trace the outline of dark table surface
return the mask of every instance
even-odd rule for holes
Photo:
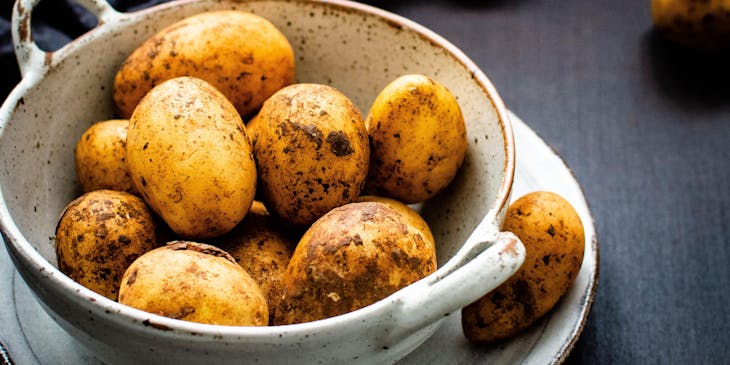
[[[600,276],[597,295],[586,326],[567,363],[610,364],[730,364],[730,188],[730,55],[692,52],[665,42],[653,29],[648,0],[563,0],[403,1],[393,0],[369,2],[422,24],[451,41],[473,59],[495,84],[506,104],[563,157],[581,183],[594,217],[600,245]],[[45,0],[34,15],[34,38],[46,49],[55,49],[92,26],[94,21],[61,0]],[[1,100],[20,79],[10,43],[9,23],[10,0],[0,5],[0,66],[2,70]],[[133,10],[161,1],[121,0],[109,1],[120,10]]]

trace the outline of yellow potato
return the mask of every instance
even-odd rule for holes
[[[133,262],[124,274],[119,292],[119,302],[144,311],[176,319],[202,323],[235,326],[264,326],[268,324],[268,310],[266,300],[255,282],[235,261],[229,254],[213,246],[193,242],[173,241],[167,245],[148,252]]]
[[[189,17],[167,27],[146,41],[129,56],[119,69],[114,81],[114,101],[122,117],[129,118],[137,104],[148,91],[165,80],[181,76],[191,76],[203,79],[219,89],[234,105],[243,118],[255,112],[267,98],[280,88],[293,82],[295,71],[293,51],[286,37],[269,21],[257,15],[241,11],[225,10],[199,14]]]
[[[75,146],[75,164],[77,176],[84,192],[104,189],[136,193],[127,167],[125,146],[129,120],[108,120],[96,123],[86,130]]]
[[[355,201],[360,202],[364,202],[368,201],[373,202],[378,202],[386,204],[391,208],[396,210],[402,214],[408,225],[418,230],[419,232],[427,242],[435,242],[435,241],[430,228],[425,220],[420,215],[420,214],[403,203],[394,199],[383,197],[369,195],[365,195],[360,197]]]
[[[283,276],[283,294],[274,320],[274,324],[289,324],[313,321],[346,313],[369,305],[428,275],[436,270],[435,243],[421,233],[420,229],[409,225],[409,216],[383,202],[355,202],[333,209],[314,223],[301,239]]]
[[[702,49],[722,49],[730,46],[730,0],[707,0],[703,1],[685,0],[651,0],[651,7],[652,16],[655,27],[668,39],[679,44]]]
[[[260,188],[264,202],[271,212],[296,225],[304,226],[312,223],[331,209],[354,201],[362,190],[368,169],[369,151],[367,132],[359,110],[346,96],[330,86],[314,84],[295,84],[282,89],[267,100],[256,118],[256,141],[254,148],[259,174]]]
[[[261,289],[262,293],[267,299],[269,310],[269,318],[273,320],[273,313],[277,306],[281,291],[281,277],[288,264],[298,240],[294,235],[290,234],[269,215],[262,203],[254,201],[250,211],[244,220],[234,230],[212,242],[217,246],[230,254],[242,268],[248,272]]]
[[[157,246],[153,217],[142,199],[129,193],[106,190],[96,190],[85,194],[70,203],[63,212],[56,229],[56,253],[59,270],[80,284],[112,300],[116,300],[121,277],[129,265],[139,256]]]
[[[174,232],[187,239],[216,237],[233,229],[244,217],[252,203],[256,188],[256,169],[250,145],[243,122],[233,106],[223,95],[205,81],[189,77],[180,77],[162,83],[147,94],[136,109],[130,121],[126,147],[128,167],[136,188],[155,212],[159,214]]]
[[[406,75],[398,78],[384,88],[373,103],[366,121],[371,145],[371,161],[366,190],[376,195],[388,196],[408,204],[424,201],[434,196],[447,186],[455,176],[463,161],[467,147],[465,122],[456,98],[443,85],[423,75]]]
[[[520,238],[526,249],[526,256],[522,266],[509,280],[462,310],[462,326],[465,336],[471,341],[477,343],[487,343],[511,337],[521,332],[552,309],[558,301],[574,282],[582,263],[585,243],[583,226],[579,216],[570,203],[557,194],[549,192],[533,192],[520,198],[509,207],[503,226],[503,230],[512,232]]]

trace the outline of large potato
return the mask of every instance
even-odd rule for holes
[[[192,242],[174,241],[166,246],[158,248],[145,254],[132,263],[123,276],[119,294],[119,302],[144,311],[176,319],[211,324],[238,326],[264,326],[268,324],[268,310],[266,300],[255,282],[235,261],[229,254],[213,246]]]
[[[666,38],[681,45],[703,49],[720,49],[730,47],[730,0],[706,0],[702,1],[688,0],[651,0],[651,11],[654,25]]]
[[[261,289],[262,293],[266,297],[269,308],[269,318],[273,320],[273,313],[277,306],[281,291],[281,278],[288,264],[297,243],[297,238],[280,226],[279,222],[269,215],[264,205],[259,202],[255,201],[245,219],[229,233],[212,241],[217,246],[230,254],[242,268],[248,272]]]
[[[77,143],[75,149],[75,164],[77,176],[84,192],[105,189],[135,193],[135,189],[126,164],[126,139],[129,120],[108,120],[94,124],[85,131]]]
[[[467,147],[465,122],[456,98],[441,84],[423,75],[406,75],[398,78],[386,86],[373,102],[366,121],[371,145],[371,157],[367,188],[373,194],[391,197],[406,203],[414,203],[426,200],[434,196],[447,186],[455,176],[463,161]]]
[[[63,212],[56,229],[56,253],[59,270],[85,287],[111,299],[116,301],[121,277],[126,269],[137,257],[156,247],[155,228],[153,217],[142,199],[129,193],[106,190],[96,190],[85,194],[69,204]]]
[[[128,167],[136,188],[149,204],[165,221],[174,232],[185,238],[206,238],[218,236],[229,231],[242,220],[252,203],[256,187],[256,169],[250,145],[242,120],[231,103],[211,85],[202,80],[189,77],[180,77],[162,83],[149,92],[136,109],[130,121],[126,147]]]
[[[435,243],[409,224],[409,218],[389,205],[381,202],[355,202],[332,210],[315,222],[301,239],[283,276],[283,294],[274,324],[290,324],[318,320],[346,313],[367,306],[432,273],[436,268]]]
[[[520,269],[506,282],[462,310],[462,325],[464,333],[471,342],[486,343],[508,338],[519,333],[551,310],[572,284],[579,271],[583,259],[584,249],[584,229],[579,216],[570,203],[557,194],[549,192],[533,192],[520,198],[509,207],[503,226],[503,230],[512,232],[520,238],[526,249],[526,257]]]
[[[369,158],[369,150],[367,132],[359,110],[346,96],[330,86],[315,84],[295,84],[282,89],[267,100],[255,120],[256,140],[254,151],[259,171],[260,190],[267,206],[272,212],[295,225],[305,226],[313,222],[331,209],[354,201],[361,192],[367,173]]]
[[[234,105],[241,115],[245,117],[256,111],[267,98],[280,88],[293,82],[295,71],[293,51],[287,39],[274,25],[262,17],[247,12],[230,10],[203,13],[184,19],[163,29],[145,42],[130,55],[119,69],[114,81],[114,100],[122,117],[129,118],[137,104],[148,91],[165,80],[180,76],[192,76],[206,80],[222,92]]]

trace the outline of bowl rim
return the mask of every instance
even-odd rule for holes
[[[107,298],[79,284],[63,273],[37,252],[16,225],[8,209],[0,187],[0,230],[15,265],[19,265],[18,260],[22,260],[25,268],[52,281],[54,285],[71,294],[72,300],[85,304],[86,308],[105,315],[111,321],[124,323],[137,322],[146,328],[160,330],[168,335],[181,336],[193,341],[219,340],[244,336],[250,342],[270,342],[272,336],[283,338],[296,338],[314,331],[333,330],[341,327],[343,322],[359,322],[398,301],[402,289],[379,301],[363,308],[337,316],[310,322],[286,325],[254,327],[214,325],[174,319],[132,308]],[[490,101],[496,113],[502,137],[505,158],[502,177],[496,197],[487,214],[491,222],[496,222],[499,212],[506,207],[511,194],[515,170],[515,149],[513,129],[508,112],[495,87],[481,69],[457,47],[441,36],[414,21],[377,7],[348,0],[248,0],[243,3],[263,1],[308,3],[350,11],[380,19],[396,27],[411,31],[447,52],[468,71]],[[114,27],[123,27],[125,22],[135,21],[156,12],[184,5],[202,2],[197,0],[175,0],[133,12],[120,13],[123,21],[119,24],[100,22],[98,26],[54,52],[46,52],[46,60],[42,70],[31,70],[12,91],[0,108],[0,142],[11,116],[27,91],[42,82],[45,73],[77,48],[84,46],[85,42]],[[448,274],[441,270],[452,258],[434,273],[406,287],[425,282],[431,278]],[[240,4],[242,1],[220,0],[216,4]]]

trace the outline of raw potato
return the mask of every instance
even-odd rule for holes
[[[277,306],[281,291],[281,278],[288,264],[298,239],[288,233],[270,216],[262,203],[255,201],[245,219],[234,230],[223,236],[214,240],[218,247],[229,253],[243,269],[247,271],[259,286],[263,294],[267,299],[269,310],[269,318],[273,320],[273,313]]]
[[[114,101],[123,118],[129,118],[137,104],[147,92],[163,81],[181,76],[192,76],[206,80],[222,92],[231,101],[242,116],[246,117],[256,111],[266,99],[283,86],[293,83],[295,72],[293,51],[287,39],[274,25],[262,17],[242,11],[229,10],[203,13],[184,19],[165,28],[146,41],[129,56],[119,69],[114,82]]]
[[[405,204],[394,199],[383,197],[369,195],[365,195],[360,197],[355,201],[360,202],[364,202],[369,201],[374,202],[378,202],[386,204],[391,208],[396,210],[402,214],[408,225],[418,230],[427,242],[436,242],[427,223],[420,215],[420,214]]]
[[[668,39],[681,45],[702,49],[721,49],[730,47],[730,0],[707,0],[703,1],[689,0],[651,0],[651,7],[652,16],[655,27]]]
[[[199,243],[180,241],[173,241],[166,246],[155,249],[138,258],[123,275],[118,302],[151,313],[187,321],[211,324],[237,326],[265,326],[268,322],[268,310],[266,301],[255,281],[235,261],[229,254],[213,246]]]
[[[361,192],[366,177],[370,155],[366,129],[359,110],[346,96],[330,86],[315,84],[295,84],[282,89],[266,101],[256,119],[256,141],[254,151],[259,171],[260,188],[264,202],[271,211],[294,225],[306,226],[312,223],[331,209],[354,201]]]
[[[558,301],[572,284],[579,271],[583,259],[584,249],[584,229],[579,216],[570,203],[557,194],[549,192],[533,192],[520,198],[510,206],[503,226],[503,230],[512,232],[520,238],[526,249],[526,256],[521,269],[503,284],[462,310],[462,325],[465,336],[471,341],[477,343],[487,343],[511,337],[521,332],[553,308]]]
[[[56,250],[58,269],[80,284],[112,300],[116,300],[121,277],[129,265],[142,254],[156,247],[155,227],[151,213],[142,199],[130,193],[107,190],[96,190],[86,194],[69,203],[62,214],[56,229]]]
[[[314,223],[301,239],[283,276],[283,294],[280,307],[276,312],[275,324],[289,324],[313,321],[346,313],[369,305],[428,275],[436,270],[435,244],[409,223],[409,218],[387,204],[379,202],[357,202],[333,209]]]
[[[466,131],[465,122],[456,98],[441,84],[423,75],[406,75],[398,78],[385,87],[378,96],[371,107],[366,123],[371,142],[371,159],[367,185],[367,190],[373,194],[391,197],[408,204],[424,201],[434,196],[447,186],[455,176],[463,161],[467,148]]]
[[[132,193],[136,192],[127,168],[125,145],[129,120],[108,120],[96,123],[86,130],[75,146],[75,163],[77,176],[84,192],[104,189],[122,191]]]
[[[142,100],[131,118],[127,140],[127,159],[129,170],[136,188],[148,203],[165,221],[174,232],[187,239],[216,237],[233,229],[244,217],[252,203],[256,188],[256,169],[250,145],[243,122],[233,106],[224,96],[209,84],[199,79],[188,77],[180,77],[165,82],[156,87]]]

